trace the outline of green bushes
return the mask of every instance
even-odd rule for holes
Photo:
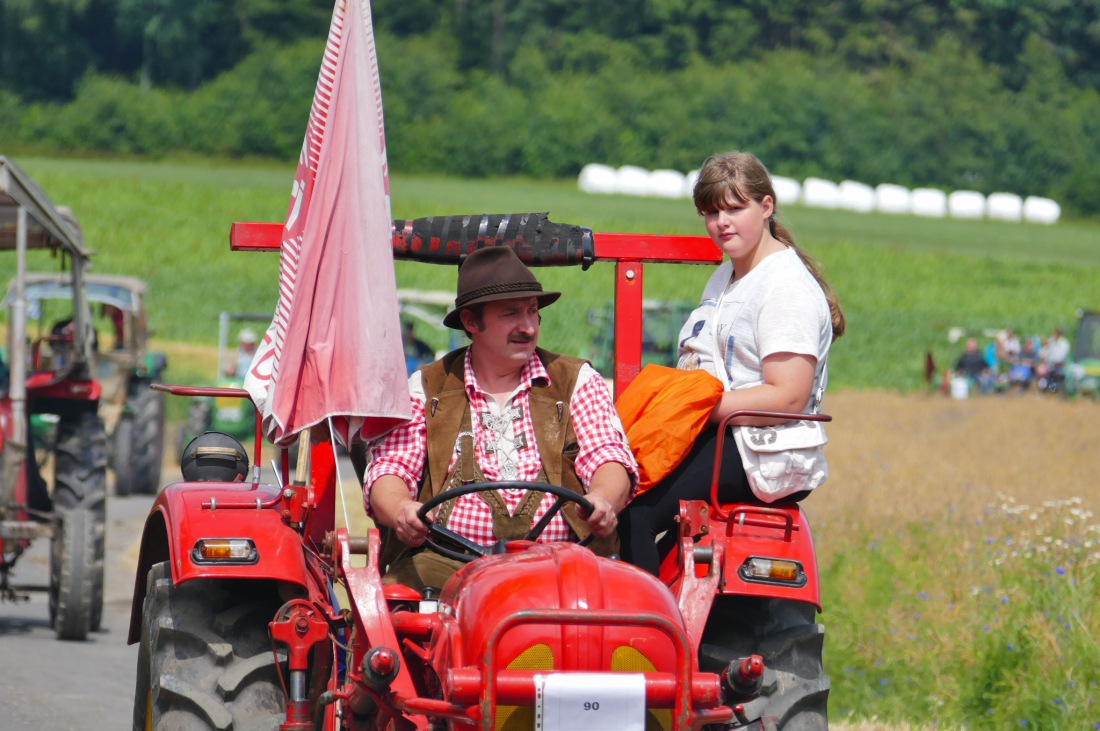
[[[862,72],[798,51],[777,51],[746,62],[716,66],[696,58],[676,71],[654,72],[639,61],[636,49],[615,45],[578,48],[562,41],[552,51],[526,44],[503,74],[457,70],[456,40],[439,31],[432,35],[381,39],[379,53],[390,163],[393,171],[483,177],[508,175],[569,179],[589,162],[691,171],[716,150],[739,148],[757,153],[776,174],[932,187],[1049,196],[1073,212],[1094,216],[1100,207],[1096,172],[1100,165],[1100,94],[1075,88],[1048,59],[1049,51],[1036,41],[1025,49],[1034,71],[1019,91],[1012,90],[976,56],[945,41],[905,65]],[[0,144],[44,150],[160,156],[181,152],[295,161],[300,150],[323,47],[319,40],[285,46],[263,45],[239,65],[193,92],[151,89],[114,78],[86,75],[69,105],[21,105],[9,94],[0,99]]]

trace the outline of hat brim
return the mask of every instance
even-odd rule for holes
[[[470,301],[450,311],[443,319],[443,324],[448,328],[460,330],[464,329],[461,322],[460,313],[462,309],[468,308],[476,304],[494,301],[516,299],[524,299],[536,296],[539,310],[558,300],[561,295],[561,292],[534,291],[520,292],[511,292],[488,295]]]

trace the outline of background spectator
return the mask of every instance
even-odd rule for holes
[[[977,339],[973,338],[967,338],[964,352],[959,357],[955,366],[955,375],[967,378],[972,386],[976,386],[981,394],[986,394],[994,387],[995,373],[986,360],[986,356],[979,347]]]

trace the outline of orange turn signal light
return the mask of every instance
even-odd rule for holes
[[[259,558],[254,542],[250,539],[236,538],[204,538],[197,542],[192,552],[192,557],[197,563],[208,564],[216,563],[225,564],[249,564],[256,563]]]
[[[748,581],[757,581],[769,583],[780,583],[800,586],[806,582],[806,578],[800,563],[792,560],[760,557],[750,557],[742,565],[739,572],[742,578]]]

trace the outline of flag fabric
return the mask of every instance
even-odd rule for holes
[[[336,436],[346,446],[358,438],[371,439],[408,420],[411,414],[401,336],[392,249],[392,226],[381,95],[369,0],[337,0],[302,148],[281,243],[278,303],[272,320],[245,376],[245,386],[263,416],[264,435],[277,444],[289,444],[303,430],[332,419]]]

